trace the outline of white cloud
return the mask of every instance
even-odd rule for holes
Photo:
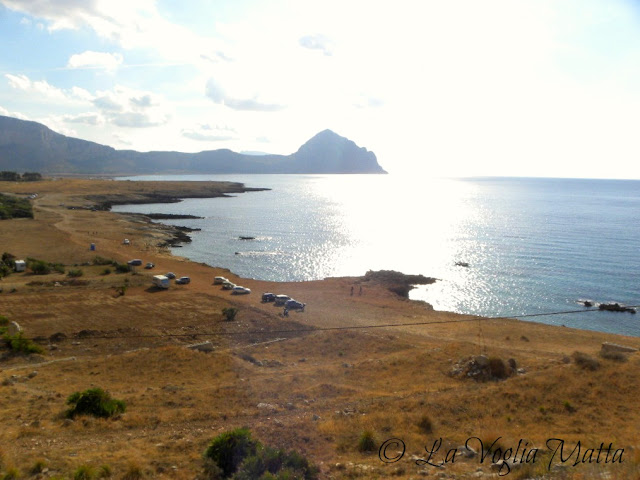
[[[319,34],[313,35],[305,35],[299,39],[299,43],[302,47],[313,50],[318,50],[322,52],[325,56],[331,56],[333,47],[331,42],[328,38],[323,35]]]
[[[221,142],[238,139],[238,136],[236,130],[227,126],[223,126],[206,124],[200,124],[197,128],[189,129],[183,129],[181,133],[184,137],[194,140],[201,141]]]
[[[165,106],[165,102],[163,98],[151,92],[138,91],[122,86],[117,86],[109,91],[98,91],[93,101],[93,105],[97,107],[108,121],[116,126],[142,128],[163,125],[169,121],[170,114]]]
[[[86,51],[79,54],[75,54],[70,57],[68,61],[67,66],[74,69],[83,68],[94,68],[103,69],[111,72],[116,70],[119,65],[123,63],[123,56],[118,53],[111,53],[90,51]]]
[[[211,78],[206,82],[205,92],[206,96],[216,103],[224,105],[234,110],[249,111],[274,112],[284,109],[286,106],[275,103],[263,101],[258,94],[243,98],[232,96],[226,93],[216,80]]]
[[[25,75],[19,75],[5,74],[5,76],[8,80],[11,87],[17,89],[29,92],[37,93],[45,96],[46,97],[58,99],[63,99],[67,96],[64,91],[51,85],[44,80],[38,81],[33,81]]]
[[[100,114],[90,112],[77,115],[65,115],[63,118],[65,122],[72,123],[80,123],[94,126],[104,124],[104,119]]]

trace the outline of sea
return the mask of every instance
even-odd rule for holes
[[[161,180],[209,180],[242,182],[249,187],[262,187],[270,190],[244,193],[223,198],[185,199],[179,203],[114,206],[114,212],[192,214],[203,219],[165,220],[161,222],[202,229],[191,234],[192,240],[173,252],[195,261],[226,268],[243,277],[273,281],[306,281],[334,277],[363,275],[369,270],[392,270],[438,278],[435,284],[416,286],[409,298],[427,302],[438,310],[494,317],[510,317],[575,328],[640,336],[640,314],[602,311],[584,308],[584,301],[640,306],[640,181],[626,180],[482,177],[476,178],[426,178],[391,174],[387,175],[185,175],[122,177],[134,181]]]

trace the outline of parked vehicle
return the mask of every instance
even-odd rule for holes
[[[285,308],[289,310],[297,310],[304,311],[305,306],[306,304],[297,301],[293,299],[289,299],[285,304]]]
[[[248,288],[241,286],[235,286],[232,290],[232,294],[250,294],[251,292],[252,291]]]
[[[275,294],[271,293],[263,293],[262,298],[262,302],[264,302],[266,303],[275,301]]]
[[[175,283],[178,284],[189,284],[190,282],[190,277],[184,276],[175,280]]]
[[[227,281],[222,284],[222,288],[225,290],[231,290],[237,286],[233,283],[229,281]]]
[[[223,284],[224,282],[228,282],[228,279],[222,276],[215,276],[214,279],[213,284],[215,285],[219,284]]]
[[[170,279],[175,279],[176,277],[176,276],[173,272],[169,272],[165,274],[166,277]]]
[[[154,275],[152,279],[152,283],[159,288],[166,289],[168,289],[170,285],[170,279],[163,275]]]
[[[287,295],[276,295],[275,298],[275,305],[278,306],[282,306],[289,300],[292,298]]]
[[[125,238],[122,243],[124,244],[122,245],[130,245],[130,240],[126,238]]]
[[[149,262],[145,265],[145,269],[151,269],[155,267],[155,265],[153,263]]]
[[[132,259],[127,262],[129,266],[138,266],[142,265],[142,260],[140,259]]]

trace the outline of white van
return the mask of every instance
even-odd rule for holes
[[[166,289],[168,289],[170,285],[170,279],[167,277],[163,275],[154,275],[152,279],[152,283],[159,288]]]
[[[213,278],[215,279],[214,280],[213,284],[215,285],[222,284],[229,281],[228,280],[228,279],[222,276],[217,276]]]

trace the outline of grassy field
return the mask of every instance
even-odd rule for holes
[[[380,284],[353,277],[281,284],[239,278],[223,269],[190,262],[156,246],[170,235],[165,229],[137,218],[70,206],[91,206],[87,194],[134,195],[130,182],[62,180],[39,183],[34,219],[16,219],[0,222],[0,246],[18,258],[31,257],[65,265],[64,273],[14,273],[0,281],[0,314],[20,324],[25,334],[44,349],[43,354],[15,355],[0,347],[0,477],[17,471],[25,478],[77,478],[83,467],[96,478],[109,472],[112,478],[205,478],[202,454],[216,434],[246,426],[261,443],[298,452],[319,466],[319,478],[476,478],[508,473],[505,478],[640,479],[639,414],[635,402],[640,393],[640,354],[603,358],[598,354],[604,340],[640,348],[640,339],[511,320],[488,320],[434,311],[428,305],[403,299]],[[114,418],[66,417],[67,399],[72,393],[100,387],[126,403],[126,412]],[[306,309],[283,318],[281,309],[259,301],[261,291],[284,292],[307,303]],[[157,264],[154,270],[105,274],[106,265],[94,265],[97,256],[123,263],[134,257]],[[151,275],[168,271],[192,277],[190,285],[172,285],[167,292],[151,288]],[[219,274],[251,288],[252,295],[234,297],[211,282]],[[492,378],[473,379],[476,363],[491,363]],[[208,340],[214,349],[207,354],[186,347]],[[229,306],[239,310],[234,322],[225,321],[221,311]],[[471,458],[463,456],[465,442],[479,453]],[[500,467],[491,464],[505,457],[516,462]],[[349,295],[353,286],[363,286],[363,295]],[[82,276],[69,276],[68,270],[82,270]],[[14,194],[24,186],[12,185]]]

